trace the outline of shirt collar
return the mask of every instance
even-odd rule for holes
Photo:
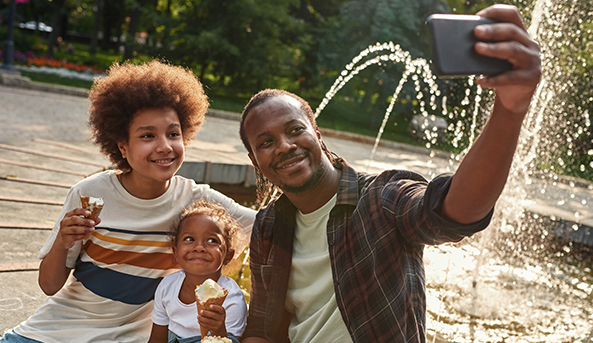
[[[342,171],[338,191],[338,195],[336,205],[349,205],[356,206],[358,202],[359,198],[359,182],[358,184],[359,175],[345,160],[341,159],[338,162]]]

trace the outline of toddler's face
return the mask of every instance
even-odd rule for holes
[[[209,216],[200,214],[187,217],[181,222],[174,251],[175,258],[179,264],[185,271],[187,275],[192,275],[209,278],[217,280],[220,275],[220,271],[223,265],[233,256],[228,253],[228,249],[223,231],[215,221]]]

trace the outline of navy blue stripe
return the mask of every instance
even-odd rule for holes
[[[102,297],[132,305],[141,305],[153,299],[156,289],[163,277],[155,279],[130,275],[105,268],[101,268],[89,262],[82,262],[79,257],[73,275],[79,281],[88,289],[92,292]]]
[[[111,232],[115,232],[128,234],[141,235],[166,235],[169,234],[165,231],[141,231],[127,230],[119,229],[104,227],[99,227],[99,226],[95,228],[98,229],[103,229]]]

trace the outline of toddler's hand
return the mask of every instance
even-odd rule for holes
[[[227,337],[227,333],[225,324],[226,314],[224,307],[217,305],[211,305],[209,310],[203,310],[198,313],[198,321],[200,325],[206,328],[210,331],[212,335],[223,337]],[[202,333],[203,336],[205,333]]]
[[[74,245],[76,241],[83,239],[90,235],[94,229],[95,225],[99,224],[101,220],[99,218],[95,221],[84,217],[90,215],[90,211],[82,208],[78,208],[66,213],[66,214],[60,223],[60,229],[55,244],[60,244],[65,249],[69,249]]]

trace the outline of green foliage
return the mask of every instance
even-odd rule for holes
[[[201,78],[211,99],[212,107],[239,112],[252,94],[266,87],[287,89],[302,96],[314,105],[318,104],[345,65],[362,50],[375,43],[392,41],[411,53],[413,58],[429,58],[429,42],[424,20],[430,13],[445,12],[472,14],[494,3],[490,0],[327,0],[323,1],[311,0],[106,0],[101,22],[104,41],[96,55],[90,56],[88,44],[74,43],[74,54],[56,50],[54,58],[106,69],[114,62],[122,60],[119,37],[129,34],[131,9],[141,5],[141,17],[139,29],[147,41],[133,45],[139,50],[134,61],[144,61],[156,57],[189,67]],[[540,43],[544,60],[544,78],[554,83],[555,95],[548,105],[547,116],[556,120],[551,127],[542,130],[542,136],[560,138],[543,142],[538,153],[541,164],[570,175],[591,178],[593,166],[593,136],[589,117],[593,110],[593,92],[591,76],[593,72],[591,1],[556,0],[548,5],[552,10],[555,22],[542,24],[542,38]],[[374,137],[404,68],[390,63],[372,66],[361,72],[335,96],[318,119],[321,126],[360,133]],[[492,93],[485,92],[479,105],[473,104],[476,88],[469,78],[451,81],[437,80],[440,93],[447,96],[447,109],[440,108],[441,98],[436,99],[434,108],[426,107],[428,114],[446,115],[448,122],[456,128],[444,149],[460,151],[469,145],[470,130],[483,125],[487,102],[492,101]],[[79,38],[88,37],[92,30],[97,0],[32,0],[17,6],[17,22],[39,20],[51,25],[56,2],[64,3],[63,13],[67,18],[69,32],[75,32]],[[409,81],[405,84],[382,138],[413,142],[406,132],[407,124],[413,115],[419,113],[419,102],[429,102],[430,92],[421,80],[416,87]],[[32,51],[37,55],[44,53],[45,38],[40,34],[28,34],[16,29],[15,34],[16,49],[23,52]],[[526,24],[530,23],[535,0],[503,0],[498,2],[513,4],[521,9]],[[6,17],[6,2],[0,2],[0,17]],[[0,40],[4,40],[6,28],[3,22],[0,26]]]
[[[500,1],[486,0],[446,0],[451,10],[451,13],[458,14],[474,14],[483,9],[494,4],[499,3],[505,3],[504,0]]]
[[[70,53],[63,49],[54,52],[54,58],[58,60],[66,60],[74,63],[95,66],[100,69],[105,70],[115,62],[122,61],[122,56],[119,54],[114,54],[107,51],[98,51],[94,56],[89,54],[89,45],[82,43],[72,43],[74,47],[74,52]],[[147,56],[145,60],[149,59]]]
[[[15,51],[26,52],[32,52],[36,55],[42,54],[45,49],[44,41],[39,35],[31,34],[15,28],[13,32],[13,37],[14,47]],[[1,25],[0,30],[0,50],[4,50],[4,44],[7,38],[7,28]]]
[[[448,12],[448,6],[444,1],[434,0],[411,1],[363,0],[350,0],[341,7],[340,15],[332,21],[322,41],[319,52],[319,60],[323,73],[328,76],[322,87],[328,89],[344,66],[362,51],[373,44],[392,42],[411,54],[412,58],[427,58],[430,52],[428,33],[426,29],[425,20],[430,14]],[[397,87],[405,67],[388,62],[363,69],[336,97],[340,99],[354,98],[369,117],[365,125],[367,129],[376,131],[379,127],[389,103],[388,101]],[[407,121],[419,110],[412,105],[417,93],[413,85],[408,81],[398,97],[407,104],[404,109],[396,108],[393,115],[399,115]],[[386,131],[393,131],[397,129],[388,125]],[[407,126],[397,128],[405,130]]]
[[[291,68],[301,61],[300,52],[308,47],[308,38],[303,23],[290,15],[290,8],[299,4],[296,0],[241,0],[229,1],[207,0],[198,2],[173,2],[169,10],[161,4],[157,7],[160,11],[153,11],[148,15],[154,26],[153,40],[160,43],[145,48],[147,53],[164,57],[174,62],[192,67],[203,80],[210,73],[209,86],[240,89],[244,92],[253,93],[265,87],[275,87],[275,78],[283,78],[298,79]]]

